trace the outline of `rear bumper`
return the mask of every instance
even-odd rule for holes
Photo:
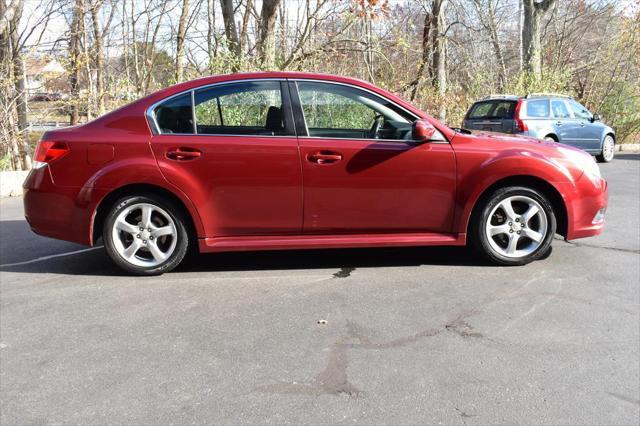
[[[602,233],[604,229],[605,221],[604,213],[608,205],[608,185],[606,180],[601,178],[593,178],[583,175],[576,183],[576,193],[569,204],[569,219],[566,239],[570,240],[588,237],[598,235]]]
[[[96,194],[81,190],[81,188],[56,186],[53,181],[48,166],[43,168],[31,170],[23,185],[24,189],[23,201],[24,205],[25,217],[31,228],[36,234],[86,245],[92,245],[91,228],[93,213],[97,205]]]

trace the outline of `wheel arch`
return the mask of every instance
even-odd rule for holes
[[[186,225],[192,236],[197,239],[198,233],[197,218],[194,218],[192,212],[178,195],[167,189],[158,185],[147,183],[132,183],[114,189],[101,199],[95,210],[91,224],[91,232],[92,244],[101,237],[102,229],[104,222],[109,210],[119,198],[129,195],[152,194],[167,198],[176,204],[181,210],[188,222]]]
[[[552,138],[555,142],[559,142],[559,138],[558,137],[555,133],[552,132],[545,134],[544,138],[548,138],[548,137]]]
[[[498,180],[484,189],[480,195],[476,200],[469,216],[466,227],[467,236],[473,235],[470,228],[480,213],[482,207],[491,193],[500,188],[511,186],[521,186],[531,188],[537,190],[547,197],[554,211],[557,223],[557,233],[566,237],[568,229],[568,214],[566,205],[561,194],[553,185],[541,178],[530,175],[516,175],[503,178]]]

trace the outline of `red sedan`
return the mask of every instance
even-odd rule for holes
[[[570,240],[602,233],[608,187],[591,155],[558,143],[493,134],[475,134],[450,128],[390,93],[360,80],[312,73],[271,72],[206,77],[164,89],[81,126],[46,132],[37,148],[34,167],[24,185],[25,218],[36,233],[92,246],[100,237],[114,262],[134,274],[148,275],[166,272],[177,266],[191,247],[201,252],[350,247],[460,245],[471,243],[492,261],[504,265],[523,265],[548,253],[555,232]]]

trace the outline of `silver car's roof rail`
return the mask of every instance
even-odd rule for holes
[[[516,95],[504,94],[490,94],[482,99],[483,101],[485,100],[498,99],[516,99],[520,98],[520,97]]]
[[[531,93],[526,96],[527,99],[535,97],[556,97],[563,98],[572,99],[572,96],[564,94],[556,93],[547,93],[542,92],[538,93]]]

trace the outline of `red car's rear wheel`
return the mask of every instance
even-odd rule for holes
[[[189,244],[189,236],[180,210],[170,201],[156,195],[138,195],[125,197],[116,202],[109,212],[103,228],[103,237],[106,250],[116,264],[127,271],[140,275],[155,275],[170,271],[180,263],[187,252]]]

